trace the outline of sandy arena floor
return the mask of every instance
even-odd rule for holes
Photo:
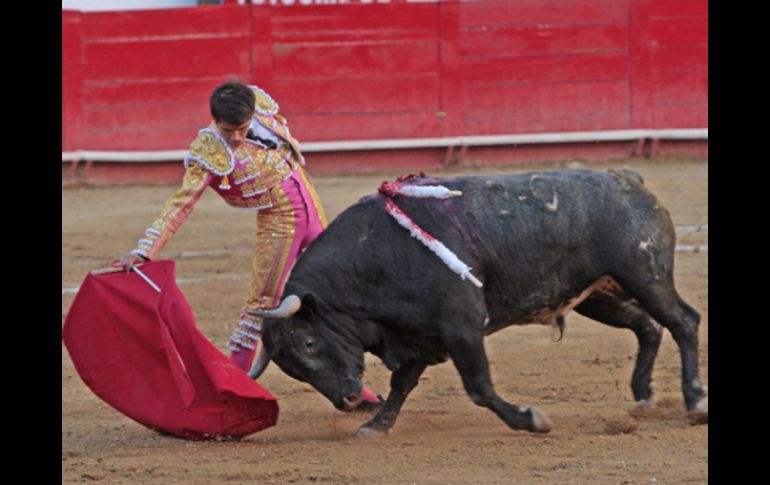
[[[471,403],[451,362],[429,368],[405,404],[392,436],[369,441],[351,437],[369,415],[341,413],[308,385],[295,381],[271,364],[259,382],[280,399],[281,413],[277,426],[238,441],[191,442],[160,435],[128,419],[98,399],[80,380],[62,344],[62,483],[99,482],[113,484],[326,483],[471,484],[639,484],[708,483],[708,425],[691,426],[686,420],[680,386],[679,352],[669,333],[665,334],[653,376],[657,405],[646,417],[632,418],[628,413],[633,401],[629,385],[636,351],[636,339],[630,331],[617,330],[570,313],[563,341],[553,343],[549,327],[511,327],[486,339],[496,390],[515,403],[536,405],[550,417],[554,428],[547,436],[512,431],[490,411]],[[229,208],[213,191],[207,191],[188,221],[164,249],[161,257],[176,260],[179,285],[194,310],[200,329],[221,351],[238,314],[247,287],[255,232],[253,214]],[[103,267],[130,249],[175,188],[170,186],[62,189],[62,321],[86,272]],[[665,159],[592,164],[588,168],[632,167],[643,175],[648,186],[671,211],[678,233],[676,281],[680,294],[701,313],[700,342],[701,378],[708,386],[708,161],[700,159]],[[400,172],[370,175],[315,177],[314,181],[330,219],[364,195],[374,192],[382,180],[393,180]],[[367,356],[366,385],[386,395],[390,374],[375,356]],[[516,166],[457,171],[451,173],[520,172],[533,167]]]

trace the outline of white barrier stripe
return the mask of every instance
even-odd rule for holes
[[[676,233],[691,233],[704,232],[708,232],[708,224],[703,225],[681,226],[676,226]]]
[[[523,134],[467,136],[434,138],[356,140],[300,143],[302,152],[316,152],[418,148],[431,148],[468,145],[475,146],[560,143],[616,141],[626,141],[642,139],[693,140],[708,140],[708,128],[689,128],[685,129],[645,129]],[[181,161],[189,151],[185,150],[145,151],[99,151],[82,150],[71,152],[62,152],[62,162],[80,160],[119,162]]]
[[[172,253],[166,258],[174,260],[178,259],[226,255],[245,253],[248,251],[251,255],[251,250],[247,250],[221,250],[199,251],[187,251],[176,253]],[[64,259],[61,262],[67,264],[88,265],[90,266],[103,264],[107,258],[104,258],[90,258]]]
[[[681,252],[708,252],[708,245],[678,245],[674,250]]]
[[[81,152],[62,152],[62,162],[74,161],[75,160],[80,160],[82,159],[80,153]]]
[[[232,254],[236,251],[232,250],[211,250],[207,251],[185,251],[179,253],[179,257],[183,258],[204,256],[223,255]]]
[[[74,152],[62,152],[62,161],[86,160],[110,162],[146,162],[169,161],[182,161],[189,151],[185,150],[149,151],[94,151],[83,150]]]

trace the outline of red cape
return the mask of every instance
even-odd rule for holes
[[[70,309],[63,327],[63,339],[78,373],[89,388],[99,397],[123,414],[152,429],[187,439],[196,440],[218,436],[241,437],[274,425],[277,421],[279,410],[277,400],[236,366],[197,329],[191,309],[175,282],[175,266],[173,261],[161,260],[140,265],[139,269],[161,289],[160,294],[135,272],[121,272],[86,276]]]

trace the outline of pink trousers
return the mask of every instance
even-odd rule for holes
[[[257,229],[255,254],[252,265],[252,278],[239,323],[229,340],[227,347],[236,352],[241,348],[252,349],[261,334],[261,320],[248,314],[248,310],[271,309],[279,304],[284,285],[298,256],[325,228],[327,224],[326,219],[315,192],[301,167],[277,187],[271,188],[274,204],[272,208],[260,210],[257,214]]]

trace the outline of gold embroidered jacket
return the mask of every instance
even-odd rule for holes
[[[211,186],[229,205],[248,210],[257,210],[272,207],[275,202],[270,191],[305,163],[297,142],[290,134],[284,118],[278,116],[255,113],[254,119],[270,130],[281,142],[277,148],[271,149],[247,138],[234,152],[216,130],[213,123],[208,127],[201,130],[191,145],[184,161],[186,169],[181,187],[166,202],[159,216],[146,230],[133,253],[153,259],[167,241],[184,222],[201,196],[206,187]]]

